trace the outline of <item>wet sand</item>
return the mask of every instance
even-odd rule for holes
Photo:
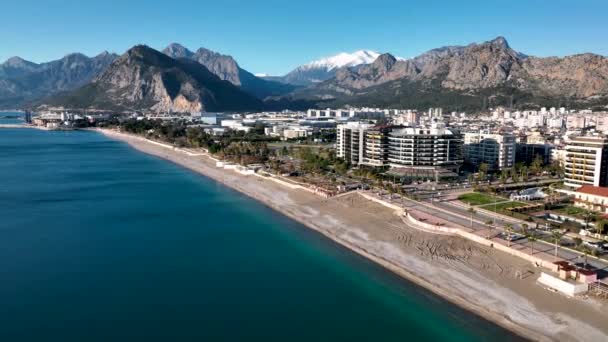
[[[255,199],[381,265],[391,271],[455,303],[519,334],[534,340],[583,341],[599,341],[608,340],[608,303],[591,298],[569,298],[546,289],[536,283],[540,270],[523,260],[461,238],[427,233],[407,226],[393,210],[365,198],[356,193],[325,199],[306,191],[290,188],[259,176],[245,176],[233,171],[217,168],[214,161],[204,155],[191,155],[139,137],[108,130],[98,130],[108,137],[126,142],[139,151],[162,158],[183,166],[235,189]],[[517,273],[524,273],[524,279],[518,278]]]

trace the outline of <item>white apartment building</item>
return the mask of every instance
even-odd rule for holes
[[[464,134],[464,142],[463,151],[464,159],[472,164],[477,165],[485,162],[492,170],[500,170],[513,167],[515,163],[516,143],[515,136],[511,133],[493,133],[486,131],[481,131],[477,132],[469,132]]]
[[[252,127],[243,125],[243,121],[241,120],[222,120],[220,125],[223,127],[238,131],[250,132],[248,131],[250,131]]]
[[[304,128],[290,127],[292,128],[284,129],[282,133],[284,138],[287,139],[304,138],[308,136],[308,130]]]
[[[570,139],[565,148],[565,175],[564,184],[570,187],[577,188],[584,185],[600,186],[604,187],[608,185],[608,138],[601,136],[578,136]]]
[[[307,118],[335,118],[339,119],[342,118],[344,119],[355,116],[355,112],[351,110],[339,109],[332,109],[326,108],[328,109],[309,109],[307,112]]]
[[[405,111],[405,112],[398,114],[394,117],[393,121],[395,125],[416,125],[420,123],[420,116],[418,112],[417,111],[409,110]]]
[[[569,130],[583,129],[583,128],[587,127],[588,121],[586,116],[580,115],[568,115],[566,119],[566,128]]]
[[[365,142],[365,132],[373,127],[373,124],[357,122],[349,122],[337,126],[337,132],[336,153],[338,157],[342,158],[353,165],[357,165],[364,161]]]
[[[362,164],[378,167],[384,166],[388,164],[389,148],[389,140],[388,140],[390,129],[389,127],[375,127],[370,129],[366,130],[364,138],[364,156]]]

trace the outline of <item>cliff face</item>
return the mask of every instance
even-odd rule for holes
[[[261,99],[271,96],[277,96],[285,94],[295,89],[294,86],[277,82],[262,79],[241,68],[233,57],[215,52],[204,48],[200,48],[194,53],[178,43],[173,43],[163,50],[163,53],[172,58],[185,58],[199,63],[206,67],[207,69],[221,79],[229,82],[247,92]]]
[[[186,59],[176,60],[146,46],[136,46],[121,56],[105,71],[88,84],[74,92],[49,100],[49,104],[83,108],[93,107],[150,110],[164,112],[186,112],[244,110],[256,110],[261,108],[261,104],[258,100],[226,81],[221,80],[200,64]]]
[[[548,58],[540,58],[534,57],[526,58],[523,62],[523,67],[531,80],[530,86],[533,90],[535,86],[543,90],[552,95],[563,95],[572,97],[585,98],[608,94],[608,58],[593,54],[582,54],[561,58],[552,57]]]

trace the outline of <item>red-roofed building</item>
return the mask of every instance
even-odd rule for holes
[[[608,214],[608,188],[589,185],[584,185],[576,190],[574,197],[574,206],[579,207],[589,210]]]

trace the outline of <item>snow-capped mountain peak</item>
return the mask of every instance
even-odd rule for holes
[[[355,66],[359,65],[372,63],[380,54],[370,50],[360,50],[352,53],[343,53],[313,61],[300,67],[305,70],[314,69],[325,69],[328,71],[338,68]]]

